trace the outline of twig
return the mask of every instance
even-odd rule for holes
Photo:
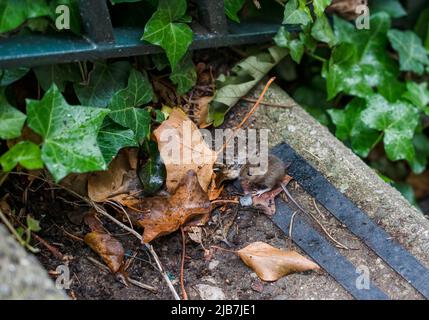
[[[282,182],[281,186],[288,198],[297,206],[299,210],[311,217],[321,228],[328,237],[341,248],[348,250],[350,250],[348,247],[341,243],[331,236],[329,232],[326,229],[313,214],[303,209],[295,200],[287,189],[283,183]]]
[[[292,108],[296,106],[299,106],[295,103],[290,105],[281,104],[277,104],[268,102],[265,102],[261,101],[260,104],[263,105],[280,108]],[[246,97],[242,97],[241,100],[252,103],[256,103],[257,100],[248,98]]]
[[[323,214],[322,213],[318,207],[316,203],[315,198],[313,198],[313,204],[316,210],[323,219],[326,220],[326,216]]]
[[[105,211],[102,207],[91,200],[79,194],[72,190],[60,185],[57,185],[61,188],[67,191],[75,196],[80,199],[83,200],[96,210],[98,212],[134,235],[142,242],[142,236],[137,232],[119,221]],[[176,300],[180,300],[180,297],[177,293],[160,261],[160,260],[152,245],[145,243],[143,243],[153,257],[155,261],[159,271],[163,277],[173,295]],[[12,174],[21,175],[31,176],[35,178],[39,179],[43,181],[47,181],[46,179],[30,174],[22,172],[11,172]]]
[[[289,248],[291,251],[291,246],[292,236],[294,220],[295,216],[298,212],[299,211],[295,211],[292,215],[289,227]]]
[[[143,289],[149,290],[150,291],[157,294],[158,290],[157,288],[143,283],[132,278],[128,277],[127,276],[127,280],[132,284]]]
[[[63,255],[55,246],[51,245],[45,240],[36,234],[37,233],[32,232],[33,237],[49,250],[55,257],[61,260],[63,260],[64,256]]]
[[[228,203],[239,204],[239,201],[238,200],[224,199],[217,199],[219,200],[215,200],[211,201],[211,204],[222,203],[220,204],[224,203]]]
[[[182,254],[181,258],[180,277],[180,282],[182,293],[183,300],[188,300],[188,296],[184,285],[184,265],[186,250],[186,238],[185,233],[183,227],[181,227],[182,243]]]
[[[223,145],[220,150],[216,152],[218,154],[222,152],[224,152],[223,151],[230,141],[232,139],[235,137],[236,133],[250,117],[257,109],[259,105],[263,99],[268,89],[272,83],[272,82],[277,78],[273,77],[269,79],[269,80],[262,91],[260,95],[251,109],[240,123],[240,124],[235,127],[232,134],[226,141]]]

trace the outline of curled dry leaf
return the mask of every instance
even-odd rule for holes
[[[175,108],[171,113],[168,119],[161,124],[154,132],[158,145],[161,157],[165,165],[167,174],[166,184],[168,192],[173,193],[178,184],[190,169],[197,173],[198,180],[203,190],[207,191],[213,172],[213,165],[217,157],[216,152],[212,150],[205,142],[200,132],[194,123],[179,109]]]
[[[115,273],[119,270],[122,265],[124,258],[124,250],[122,244],[116,239],[109,234],[98,231],[93,231],[89,233],[84,237],[85,243],[89,245],[97,254],[99,254],[112,272]]]
[[[365,0],[333,0],[331,4],[327,9],[328,14],[329,13],[335,13],[347,19],[352,20],[356,18],[360,13],[360,10],[357,10],[359,6],[363,6],[361,5],[367,6],[369,1]]]
[[[152,197],[141,200],[136,199],[122,202],[122,204],[127,207],[129,216],[134,223],[144,228],[143,242],[147,243],[160,236],[171,233],[179,229],[179,227],[194,218],[200,216],[208,215],[211,209],[211,205],[207,195],[200,185],[196,174],[193,170],[189,170],[181,180],[174,193],[168,197]]]
[[[270,216],[274,215],[276,210],[275,201],[275,197],[280,194],[283,190],[281,186],[280,186],[265,193],[259,196],[252,196],[252,206],[261,210],[266,214]],[[247,180],[241,180],[241,184],[245,194],[251,193],[253,191],[250,185]],[[293,178],[286,174],[282,182],[286,186]]]
[[[116,195],[127,193],[131,191],[136,191],[140,186],[135,169],[131,168],[135,161],[130,157],[137,157],[137,153],[122,150],[112,162],[111,162],[107,171],[102,171],[91,174],[88,179],[88,195],[93,201],[102,202]]]
[[[237,251],[237,253],[244,263],[256,272],[257,275],[264,281],[275,281],[286,275],[293,273],[320,269],[318,265],[298,253],[294,251],[284,251],[271,246],[263,242],[254,242],[246,247]]]

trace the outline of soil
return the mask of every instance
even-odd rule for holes
[[[74,299],[173,299],[172,295],[154,265],[153,259],[136,238],[110,222],[103,219],[104,226],[123,244],[127,258],[134,257],[128,272],[131,277],[141,282],[158,288],[158,292],[154,293],[131,285],[127,287],[112,274],[104,270],[88,259],[89,257],[101,262],[103,261],[81,240],[89,230],[82,222],[82,217],[89,209],[64,191],[53,187],[46,182],[35,180],[30,183],[27,177],[11,175],[3,186],[9,203],[21,217],[28,213],[40,221],[42,230],[37,234],[44,240],[57,248],[65,256],[62,260],[57,258],[44,246],[33,239],[32,244],[42,250],[36,256],[55,280],[55,271],[58,266],[68,264],[72,281],[67,294]],[[212,298],[243,299],[353,299],[350,295],[324,271],[303,273],[290,275],[272,283],[262,282],[234,253],[223,250],[215,250],[210,246],[216,246],[231,250],[239,249],[255,241],[261,241],[285,250],[291,248],[305,255],[273,223],[270,218],[255,209],[246,209],[231,204],[226,207],[213,211],[210,220],[204,228],[202,244],[194,242],[188,237],[186,241],[186,256],[184,269],[186,289],[190,299]],[[290,184],[291,193],[300,204],[319,218],[332,235],[354,250],[342,251],[345,256],[356,265],[364,264],[369,267],[372,281],[390,296],[397,299],[418,299],[422,297],[407,283],[399,277],[364,245],[348,231],[320,205],[316,210],[312,198],[295,183]],[[180,293],[179,283],[182,242],[180,231],[151,242],[176,289]],[[232,127],[231,119],[240,119],[249,107],[245,104],[240,104],[227,118],[225,126]],[[221,198],[236,191],[230,183]],[[207,249],[211,249],[211,255],[207,255]]]

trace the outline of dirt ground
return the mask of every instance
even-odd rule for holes
[[[303,254],[269,218],[255,209],[247,209],[231,204],[221,210],[215,210],[204,230],[202,244],[197,243],[188,238],[186,242],[185,277],[185,286],[190,299],[295,299],[352,299],[350,295],[324,271],[303,273],[290,275],[272,283],[262,282],[234,253],[215,249],[212,256],[206,256],[204,248],[208,249],[214,245],[230,250],[240,249],[255,241],[263,241],[273,246],[287,250],[291,247]],[[68,294],[72,299],[173,299],[172,295],[156,268],[150,255],[137,239],[108,221],[103,221],[108,230],[123,244],[127,258],[135,257],[128,271],[131,278],[158,288],[158,292],[154,293],[131,285],[127,287],[117,280],[114,275],[105,271],[88,259],[90,257],[101,262],[100,258],[81,240],[89,230],[82,222],[82,217],[89,209],[65,192],[40,181],[33,181],[30,186],[26,176],[12,176],[4,186],[4,191],[9,194],[8,202],[20,214],[29,213],[41,222],[42,230],[37,234],[51,245],[55,245],[66,258],[66,262],[58,259],[42,245],[36,245],[42,250],[36,256],[45,268],[56,278],[54,271],[59,265],[68,264],[72,281]],[[354,250],[340,251],[355,265],[363,264],[369,267],[372,281],[393,299],[418,299],[422,297],[407,283],[399,277],[364,245],[348,231],[320,205],[316,209],[313,200],[293,181],[289,187],[296,200],[307,210],[316,215],[333,236]],[[175,288],[180,293],[179,283],[182,242],[180,231],[156,240],[152,243]],[[224,126],[231,126],[230,119],[240,119],[240,114],[246,112],[249,106],[243,105],[234,110],[234,114],[229,115]],[[223,196],[236,192],[233,185],[228,185]]]

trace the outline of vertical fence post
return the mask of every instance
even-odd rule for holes
[[[225,14],[224,9],[224,4],[223,0],[199,0],[197,1],[199,13],[199,22],[205,27],[212,33],[223,34],[227,34],[227,23]]]
[[[114,38],[113,29],[107,4],[105,0],[79,0],[79,6],[80,14],[85,33],[88,38],[95,43],[114,43]]]

